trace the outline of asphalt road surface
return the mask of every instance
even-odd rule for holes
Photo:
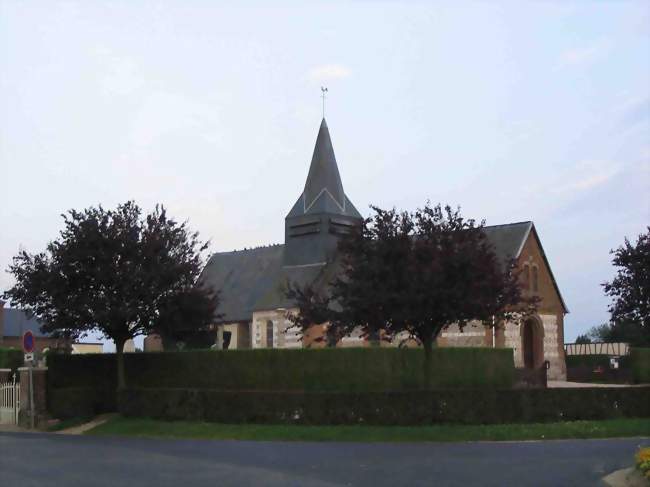
[[[153,486],[157,487],[248,486],[475,486],[600,486],[600,479],[612,471],[630,466],[637,447],[650,445],[650,439],[573,440],[538,442],[514,442],[390,444],[222,441],[190,440],[167,440],[18,433],[0,433],[0,487],[59,486]]]

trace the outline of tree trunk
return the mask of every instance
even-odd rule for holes
[[[115,340],[116,348],[117,377],[117,389],[118,391],[122,390],[126,388],[125,372],[124,361],[124,355],[123,351],[126,340],[124,339],[118,339],[120,340]]]
[[[424,383],[426,390],[430,389],[431,385],[431,364],[432,358],[433,338],[431,334],[423,337],[422,342],[424,350]]]

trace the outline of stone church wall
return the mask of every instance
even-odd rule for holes
[[[272,323],[272,348],[301,348],[302,344],[299,333],[289,327],[293,324],[287,319],[285,310],[274,310],[272,311],[262,311],[253,313],[253,317],[251,325],[251,348],[268,348],[268,340],[267,331],[269,322]]]
[[[492,338],[491,331],[487,329],[483,324],[477,321],[472,321],[461,330],[458,325],[454,324],[443,331],[438,339],[438,346],[459,347],[483,347],[492,345]]]
[[[511,348],[513,351],[514,364],[516,368],[523,368],[524,366],[523,356],[521,347],[522,343],[520,326],[515,323],[507,322],[504,331],[504,344],[505,348]]]
[[[550,366],[547,376],[549,380],[566,380],[566,367],[563,346],[563,338],[560,329],[562,325],[558,323],[558,317],[555,315],[540,315],[544,330],[543,347],[545,360],[549,360]]]

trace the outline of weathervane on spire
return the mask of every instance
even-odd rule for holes
[[[322,104],[323,118],[325,118],[325,103],[326,93],[328,92],[328,88],[326,87],[322,87],[321,85],[322,99]]]

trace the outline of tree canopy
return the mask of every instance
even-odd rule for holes
[[[638,236],[636,242],[632,243],[626,238],[623,245],[617,249],[610,252],[614,255],[612,261],[613,265],[618,268],[617,273],[613,280],[603,284],[605,294],[612,298],[612,302],[609,307],[610,317],[610,324],[606,327],[601,327],[601,330],[609,341],[625,341],[635,345],[650,346],[650,226],[646,232]]]
[[[64,227],[58,239],[49,243],[43,253],[31,254],[23,251],[14,257],[9,269],[17,283],[4,294],[4,298],[42,319],[42,331],[69,338],[77,338],[95,330],[116,343],[119,387],[124,387],[123,346],[128,339],[154,332],[165,334],[179,333],[179,315],[184,317],[182,325],[183,330],[200,330],[212,321],[218,301],[217,292],[195,284],[204,265],[202,255],[208,244],[200,241],[198,233],[189,231],[186,222],[179,223],[169,217],[161,205],[144,217],[139,206],[130,200],[111,211],[100,206],[88,208],[82,211],[71,210],[63,215]]]
[[[519,276],[514,262],[500,262],[479,223],[461,216],[460,209],[427,205],[413,212],[401,212],[372,207],[373,213],[360,227],[341,240],[339,247],[339,273],[326,289],[318,290],[310,286],[289,285],[287,295],[296,302],[299,313],[291,317],[294,325],[305,331],[314,324],[327,323],[327,338],[331,344],[358,329],[363,336],[392,340],[399,336],[409,336],[422,344],[428,357],[437,336],[450,325],[457,324],[461,329],[471,321],[477,320],[491,326],[535,310],[537,299],[522,295]]]

